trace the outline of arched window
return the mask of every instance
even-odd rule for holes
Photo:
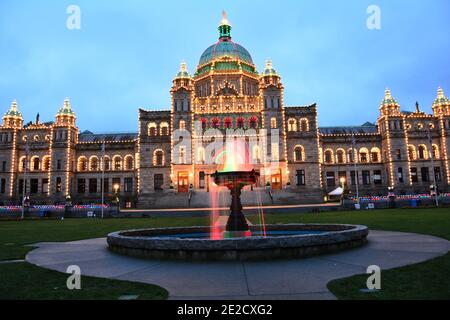
[[[433,144],[432,147],[432,155],[434,159],[438,159],[440,158],[439,147],[435,144]]]
[[[359,161],[362,163],[367,163],[369,162],[368,155],[369,153],[367,148],[361,148],[359,151]]]
[[[257,128],[258,121],[256,117],[255,116],[251,116],[253,117],[250,117],[249,122],[249,127],[255,129]]]
[[[39,171],[40,169],[40,160],[38,156],[33,156],[31,159],[30,164],[31,162],[31,170],[34,171]]]
[[[333,158],[334,158],[333,155],[333,151],[331,149],[327,149],[326,151],[325,149],[324,156],[324,162],[327,164],[332,164],[334,163]]]
[[[300,131],[304,132],[309,131],[309,124],[308,119],[304,118],[300,119]]]
[[[291,132],[297,131],[297,123],[296,119],[292,118],[291,117],[288,121],[288,131]]]
[[[122,157],[119,155],[117,155],[113,157],[113,169],[117,171],[118,170],[122,170]]]
[[[26,157],[24,156],[22,156],[19,161],[19,171],[25,171],[26,163]]]
[[[160,135],[165,136],[169,134],[169,126],[167,122],[161,122],[160,127]]]
[[[112,170],[111,169],[111,161],[109,156],[104,156],[103,163],[105,172],[106,171]]]
[[[99,161],[97,156],[91,156],[89,159],[89,170],[92,171],[98,171],[99,169]]]
[[[236,127],[238,128],[242,128],[244,127],[245,119],[242,117],[238,117],[236,120]]]
[[[86,157],[84,156],[80,156],[78,159],[78,161],[77,170],[81,172],[86,171],[87,171],[88,167],[88,162]]]
[[[375,147],[374,146],[371,150],[371,162],[376,163],[380,162],[381,160],[381,152],[379,148]]]
[[[272,129],[278,128],[277,127],[277,119],[274,117],[272,117],[270,121],[270,125]]]
[[[124,159],[125,170],[133,170],[134,168],[134,160],[132,155],[126,155]]]
[[[336,162],[339,164],[344,164],[345,162],[345,151],[342,149],[338,149],[336,152]]]
[[[158,149],[154,151],[153,156],[153,165],[156,166],[164,166],[164,154],[163,150],[159,149]]]
[[[50,156],[44,156],[43,159],[42,164],[44,172],[45,171],[49,171],[50,169]]]
[[[179,130],[185,130],[186,128],[186,124],[185,120],[180,120],[179,123]]]
[[[303,146],[296,145],[294,149],[294,161],[297,162],[301,162],[305,161],[304,148]]]
[[[353,163],[355,158],[357,158],[356,156],[357,150],[355,149],[351,148],[347,150],[347,155],[348,161],[349,163]]]
[[[214,128],[219,129],[220,127],[220,119],[218,118],[213,118],[211,121],[211,128]]]
[[[157,134],[157,126],[155,122],[150,122],[148,125],[148,135],[151,136],[156,136]]]
[[[416,160],[416,151],[415,146],[412,145],[408,145],[408,155],[410,160]]]
[[[428,154],[426,146],[422,144],[418,146],[418,158],[421,159],[426,159],[428,158]]]
[[[230,117],[226,117],[224,120],[224,126],[227,130],[228,129],[232,128],[232,122],[233,122],[231,118]]]

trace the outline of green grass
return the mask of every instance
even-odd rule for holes
[[[24,259],[25,254],[33,247],[25,246],[33,243],[44,242],[68,241],[99,237],[103,237],[110,232],[125,229],[176,226],[209,225],[209,218],[187,218],[165,217],[160,218],[126,219],[81,219],[22,221],[0,221],[0,260]],[[9,298],[32,299],[116,299],[122,295],[139,295],[141,299],[162,298],[168,296],[163,289],[155,286],[112,280],[83,277],[82,284],[83,290],[78,292],[66,290],[65,283],[68,275],[43,269],[24,263],[0,264],[0,299]],[[361,293],[360,289],[364,288],[367,274],[333,281],[328,284],[329,289],[340,299],[450,299],[450,254],[446,255],[423,263],[391,270],[382,271],[382,291],[375,293]],[[265,215],[266,224],[285,223],[343,223],[368,225],[370,229],[410,232],[433,235],[450,240],[450,208],[440,209],[399,209],[376,211],[335,212],[315,214],[303,214]],[[249,220],[257,224],[258,216],[249,216]]]
[[[393,299],[450,299],[450,253],[426,262],[404,267],[382,271],[382,289],[375,293],[364,293],[359,290],[365,288],[368,275],[359,275],[332,281],[328,284],[328,288],[340,299],[380,299],[384,300]],[[367,225],[370,229],[409,232],[433,235],[450,240],[450,209],[445,207],[440,209],[398,209],[378,211],[365,211],[355,212],[293,215],[265,215],[266,223],[343,223]],[[249,218],[256,222],[256,217]]]
[[[87,300],[91,299],[102,300],[106,299],[111,300],[115,300],[122,296],[129,295],[136,295],[138,299],[148,300],[155,299],[166,299],[169,293],[163,288],[153,285],[123,281],[81,276],[81,290],[68,290],[66,284],[67,279],[69,275],[37,267],[27,263],[11,263],[0,265],[0,300],[49,300],[61,300],[65,299],[74,300]]]
[[[140,228],[162,227],[167,226],[205,225],[209,224],[209,218],[182,218],[178,217],[170,218],[164,217],[162,218],[116,219],[78,219],[52,220],[35,220],[13,221],[0,221],[0,260],[8,260],[23,259],[28,251],[34,249],[28,245],[39,242],[59,242],[72,241],[100,237],[104,237],[110,232],[127,229]]]
[[[169,295],[165,289],[154,285],[82,276],[81,285],[81,290],[67,290],[66,282],[69,275],[37,267],[27,263],[8,263],[0,265],[0,300],[9,299],[28,299],[39,300],[68,299],[72,300],[79,299],[117,299],[122,296],[129,295],[137,295],[139,299],[166,299]],[[41,242],[58,242],[71,241],[105,236],[110,232],[126,229],[171,226],[200,225],[206,225],[210,222],[208,218],[145,218],[141,219],[107,219],[103,220],[91,219],[41,220],[9,221],[0,221],[0,260],[7,260],[24,259],[26,253],[33,249],[30,244]]]

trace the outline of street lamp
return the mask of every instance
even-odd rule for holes
[[[339,180],[341,184],[342,189],[341,200],[341,204],[344,205],[344,197],[345,185],[346,179],[345,177],[341,177]]]
[[[341,177],[340,180],[340,182],[343,190],[345,187],[346,178],[345,177]]]
[[[117,183],[113,185],[113,187],[115,194],[115,201],[118,208],[119,206],[119,197],[118,193],[119,189],[119,184]]]

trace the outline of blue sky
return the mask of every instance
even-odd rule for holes
[[[217,40],[217,27],[221,17],[221,11],[225,9],[233,26],[232,39],[247,48],[260,71],[266,59],[271,58],[285,85],[285,105],[305,105],[315,102],[319,104],[319,122],[321,126],[354,125],[377,120],[379,103],[387,86],[405,110],[412,110],[417,99],[429,113],[439,85],[450,95],[450,43],[448,36],[450,29],[450,0],[423,0],[269,1],[243,0],[237,1],[194,0],[186,1],[103,0],[41,1],[25,0],[21,1],[1,0],[0,8],[0,112],[4,114],[13,99],[17,99],[26,121],[33,120],[39,111],[43,121],[53,120],[56,112],[66,96],[70,98],[78,117],[77,123],[81,130],[88,129],[95,132],[137,131],[137,111],[139,107],[156,110],[169,108],[171,81],[182,60],[187,61],[190,72],[194,70],[204,49]],[[66,29],[67,8],[71,3],[81,7],[81,30]],[[367,6],[375,4],[381,8],[381,30],[367,30]]]

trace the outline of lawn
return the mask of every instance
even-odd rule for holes
[[[445,255],[419,264],[388,270],[382,272],[382,290],[376,293],[364,293],[359,290],[366,287],[367,274],[332,281],[328,285],[329,290],[340,299],[450,299],[450,252]],[[445,207],[440,209],[395,209],[391,210],[317,214],[295,215],[265,215],[266,223],[338,223],[363,224],[374,230],[384,230],[410,232],[433,235],[450,240],[450,209]]]
[[[209,218],[161,218],[123,219],[107,219],[103,220],[87,219],[80,219],[25,221],[0,221],[0,260],[24,259],[25,254],[33,248],[25,245],[47,241],[66,241],[102,237],[112,231],[125,229],[170,226],[209,225]],[[67,275],[42,269],[25,263],[16,263],[12,264],[0,264],[0,299],[4,298],[4,291],[10,298],[33,299],[37,298],[46,299],[106,299],[117,299],[120,295],[135,294],[144,299],[157,299],[167,297],[165,290],[155,286],[127,282],[85,277],[82,282],[86,284],[85,291],[77,293],[71,292],[64,288]],[[329,288],[339,299],[450,299],[450,254],[427,262],[382,272],[382,290],[377,293],[361,293],[359,289],[364,288],[367,275],[357,276],[333,281],[329,283]],[[312,214],[265,215],[265,220],[267,224],[282,223],[338,223],[363,224],[372,229],[411,232],[433,235],[450,240],[450,208],[440,209],[398,209],[377,211],[339,212]],[[256,224],[258,220],[258,216],[249,216],[249,220]],[[31,279],[40,279],[36,283]]]
[[[0,264],[0,300],[9,299],[22,299],[26,300],[49,299],[118,299],[124,296],[135,296],[139,299],[164,299],[168,298],[168,292],[163,288],[153,285],[123,281],[82,276],[81,282],[82,290],[68,290],[66,286],[67,274],[40,268],[30,264],[22,262],[23,263],[14,263]],[[202,225],[210,223],[208,218],[146,218],[144,219],[107,219],[103,220],[89,219],[41,220],[9,221],[0,221],[0,260],[24,259],[26,253],[33,249],[30,244],[41,242],[51,242],[79,240],[88,238],[103,237],[110,232],[125,229],[167,226]]]

